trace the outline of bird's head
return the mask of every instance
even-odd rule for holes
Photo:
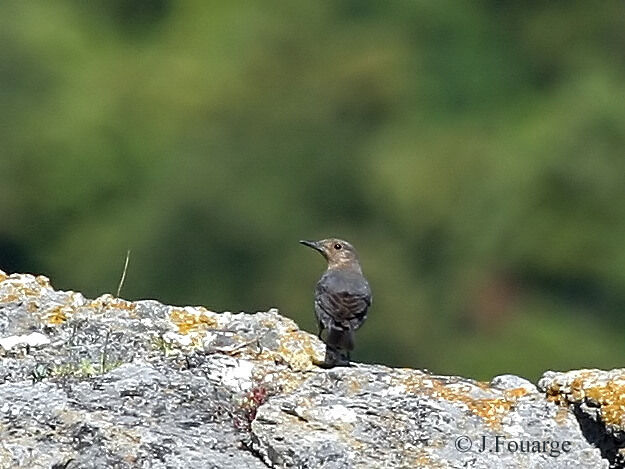
[[[328,262],[328,269],[348,269],[361,270],[358,255],[354,248],[349,242],[335,238],[329,238],[318,241],[311,241],[303,240],[299,242],[304,245],[312,248],[320,252]]]

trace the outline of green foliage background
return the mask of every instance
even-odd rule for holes
[[[535,379],[545,369],[625,366],[625,52],[625,4],[621,1],[514,2],[508,1],[263,1],[231,2],[154,0],[0,2],[0,269],[46,273],[57,287],[82,291],[91,296],[115,291],[127,249],[133,249],[123,296],[181,304],[202,304],[215,310],[254,311],[274,306],[313,332],[312,289],[324,266],[321,257],[297,244],[300,238],[344,237],[356,244],[376,296],[369,320],[359,333],[355,359],[484,378],[509,371]]]

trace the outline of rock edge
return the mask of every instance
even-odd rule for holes
[[[323,359],[323,343],[274,310],[252,314],[208,311],[205,307],[172,307],[151,300],[131,302],[106,294],[92,301],[75,292],[56,291],[46,277],[21,274],[0,274],[0,467],[57,468],[143,467],[182,468],[195,467],[228,468],[295,467],[302,468],[447,467],[508,468],[623,467],[625,388],[625,370],[577,370],[564,373],[546,372],[537,386],[513,374],[500,376],[487,383],[454,376],[437,376],[418,370],[361,364],[348,368],[322,369],[314,365]]]

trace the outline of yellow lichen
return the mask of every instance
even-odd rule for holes
[[[488,425],[492,427],[500,427],[503,416],[511,410],[515,401],[504,398],[485,398],[483,399],[471,399],[464,402],[473,414],[480,417],[485,420]]]
[[[115,309],[122,310],[130,312],[134,312],[136,308],[136,304],[132,302],[119,298],[117,298],[109,294],[106,294],[96,299],[91,301],[88,306],[90,308],[107,310],[105,309]]]
[[[401,467],[422,468],[435,469],[448,467],[445,463],[445,465],[439,461],[432,460],[432,455],[426,451],[421,449],[417,449],[411,451],[413,459],[412,458],[411,464]]]
[[[280,373],[277,378],[277,382],[282,392],[289,393],[293,391],[299,387],[306,379],[305,375],[292,373],[286,370],[285,370]]]
[[[586,372],[587,373],[580,373],[580,375],[571,382],[570,389],[571,387],[570,397],[576,402],[583,400],[585,397],[585,384],[586,380],[590,377],[590,373]]]
[[[305,332],[298,330],[286,333],[281,336],[277,350],[267,349],[263,349],[258,353],[253,354],[255,359],[285,363],[289,365],[290,369],[296,371],[307,371],[315,368],[315,364],[323,361],[323,349],[319,340]]]
[[[498,428],[501,424],[501,419],[507,412],[511,410],[517,398],[504,394],[504,397],[490,398],[475,398],[470,396],[470,387],[460,388],[456,388],[444,383],[439,383],[437,387],[438,394],[446,400],[453,402],[458,402],[466,405],[471,413],[485,420],[488,425],[494,428]]]
[[[519,398],[528,393],[524,388],[517,388],[504,391],[503,396],[499,397],[476,398],[471,396],[471,392],[474,386],[468,383],[451,383],[423,374],[412,372],[404,379],[396,383],[405,388],[407,392],[411,392],[425,394],[435,398],[440,398],[452,402],[457,402],[465,405],[472,414],[484,419],[487,425],[496,429],[500,427],[502,419],[514,406]],[[476,387],[482,390],[491,390],[477,383]]]
[[[545,390],[546,399],[551,402],[562,407],[567,407],[570,403],[566,395],[561,392],[560,386],[556,384],[553,384]]]
[[[491,386],[490,382],[486,381],[476,381],[475,384],[480,388],[484,390],[488,390],[492,387]]]
[[[319,362],[323,360],[323,356],[315,350],[313,343],[314,338],[309,333],[299,331],[290,332],[281,337],[280,343],[277,353],[293,370],[300,371],[309,370],[314,368],[314,362]]]
[[[509,400],[515,400],[526,395],[528,393],[527,389],[520,387],[519,388],[515,388],[506,390],[504,392],[505,397]]]
[[[585,389],[585,395],[587,400],[600,405],[600,412],[602,420],[605,424],[615,426],[622,428],[625,421],[625,384],[613,381],[601,386],[596,386]]]
[[[546,391],[547,399],[564,406],[585,401],[599,407],[599,413],[604,424],[621,429],[625,428],[625,376],[618,376],[610,381],[602,381],[599,373],[591,371],[576,372],[573,379],[568,383],[563,384],[556,382],[552,383]]]
[[[20,301],[24,300],[24,297],[40,296],[41,292],[40,289],[33,288],[31,284],[26,284],[19,282],[19,279],[11,278],[4,279],[8,284],[6,288],[7,290],[6,294],[0,299],[0,301],[5,302],[11,302]]]
[[[19,297],[17,294],[13,293],[8,293],[0,298],[0,302],[3,303],[8,303],[17,302],[19,301]]]
[[[568,384],[564,386],[558,382],[552,382],[545,392],[547,399],[553,402],[563,406],[582,401],[586,395],[586,383],[596,381],[594,376],[590,371],[577,373],[575,378]]]
[[[565,424],[570,414],[568,409],[564,407],[559,407],[554,418],[557,424],[561,426]]]
[[[27,296],[41,296],[41,289],[39,288],[39,284],[34,285],[31,283],[22,284],[24,283],[19,283],[14,286],[20,295]]]
[[[68,314],[72,312],[72,309],[67,306],[59,305],[50,309],[45,313],[44,317],[47,322],[52,325],[59,325],[67,320]]]
[[[360,393],[362,390],[362,386],[359,380],[353,377],[346,377],[346,386],[350,395],[354,395]]]
[[[273,328],[277,325],[276,324],[275,320],[263,319],[258,323],[262,326],[268,328]]]
[[[185,310],[179,309],[173,309],[170,313],[170,319],[178,328],[178,333],[185,335],[191,332],[195,332],[217,327],[218,323],[215,317],[210,316],[204,312],[200,312],[199,314],[194,314]]]
[[[8,277],[9,276],[2,271],[0,271],[0,283],[7,279]]]
[[[40,275],[35,279],[38,284],[43,287],[46,288],[50,287],[50,282],[48,278],[44,276]]]

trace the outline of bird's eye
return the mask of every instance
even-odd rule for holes
[[[342,249],[342,245],[339,243],[338,243],[334,245],[334,249],[337,250],[338,250]]]

